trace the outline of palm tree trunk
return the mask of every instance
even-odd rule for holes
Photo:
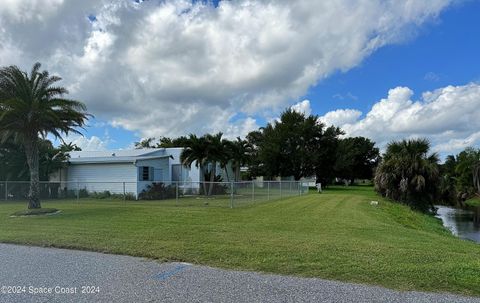
[[[227,178],[227,182],[230,182],[230,177],[228,171],[228,162],[224,167],[225,173]]]
[[[474,187],[477,193],[480,193],[480,164],[478,164],[474,166],[473,173],[473,179]]]
[[[38,140],[37,136],[33,136],[29,141],[25,143],[25,148],[27,163],[29,167],[30,173],[30,186],[28,196],[28,209],[37,209],[41,208],[39,196],[40,191],[39,184],[39,161]]]
[[[240,181],[240,166],[237,162],[237,165],[235,167],[235,181],[238,181],[236,182]]]
[[[212,194],[214,183],[213,183],[215,179],[216,162],[213,162],[212,164],[212,168],[210,172],[210,185],[209,187],[208,196],[211,196]]]
[[[204,179],[202,183],[204,184],[202,184],[203,188],[203,191],[204,195],[207,195],[207,190],[205,176],[205,170],[203,165],[200,166],[200,171],[201,177],[202,175]]]

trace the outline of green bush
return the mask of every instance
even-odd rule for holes
[[[90,198],[97,199],[106,199],[125,200],[135,200],[135,195],[132,193],[121,194],[111,193],[111,192],[107,190],[108,191],[98,192],[91,192],[89,195]]]
[[[94,192],[90,193],[89,197],[96,199],[103,199],[112,198],[112,194],[107,190],[108,191],[98,192]]]
[[[163,183],[151,183],[153,184],[147,186],[147,188],[140,193],[139,198],[139,199],[146,200],[156,200],[171,199],[176,198],[176,190],[175,186],[169,185],[168,186]]]
[[[217,183],[209,183],[211,184],[207,184],[207,194],[211,185],[212,186],[213,186],[211,193],[211,195],[223,195],[227,194],[228,186],[227,184],[221,183],[223,184]],[[202,185],[200,188],[200,195],[205,195],[204,190]]]

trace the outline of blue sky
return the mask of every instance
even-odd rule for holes
[[[83,137],[71,136],[66,138],[89,150],[130,148],[134,142],[146,137],[174,136],[222,131],[227,137],[241,136],[275,119],[286,107],[320,116],[321,122],[338,126],[345,130],[347,136],[366,136],[375,141],[381,149],[391,140],[414,137],[427,137],[432,143],[433,150],[443,155],[455,153],[468,146],[480,146],[480,5],[478,0],[385,1],[375,0],[353,2],[345,0],[188,1],[160,0],[141,1],[127,0],[112,1],[108,0],[65,1],[49,0],[19,0],[8,4],[0,2],[0,66],[16,64],[28,71],[34,62],[40,61],[48,70],[61,76],[72,98],[84,101],[95,118],[90,120]]]
[[[439,19],[417,30],[418,34],[401,43],[387,46],[380,49],[358,66],[344,73],[338,72],[311,89],[305,98],[312,101],[314,113],[321,115],[328,111],[340,108],[356,108],[364,112],[368,111],[373,104],[385,96],[389,89],[398,86],[406,86],[416,92],[415,98],[423,92],[450,85],[460,85],[473,81],[480,81],[480,6],[480,1],[470,1],[453,7],[442,13]],[[338,94],[346,97],[342,100],[333,96]],[[356,99],[348,98],[348,94],[355,95]]]

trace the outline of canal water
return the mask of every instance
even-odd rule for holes
[[[450,230],[453,234],[463,239],[468,239],[480,243],[480,207],[471,210],[441,206],[436,206],[438,209],[436,217],[442,220],[444,226]]]

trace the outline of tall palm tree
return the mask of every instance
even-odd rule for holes
[[[180,156],[180,160],[183,166],[190,167],[194,163],[197,168],[199,168],[201,174],[203,175],[205,170],[205,166],[208,160],[207,153],[207,146],[208,144],[204,137],[198,137],[193,134],[189,134],[188,141]],[[203,190],[206,195],[207,192],[206,183],[203,181]]]
[[[155,139],[154,137],[150,137],[144,139],[139,142],[135,142],[134,145],[135,145],[135,149],[145,149],[154,148],[153,142],[154,144]]]
[[[205,195],[211,195],[214,185],[213,183],[215,179],[216,171],[216,165],[222,161],[223,157],[222,133],[218,133],[213,135],[207,134],[201,137],[191,134],[185,144],[186,146],[180,156],[180,160],[184,166],[190,167],[195,162],[201,173],[204,177],[203,188]],[[207,178],[209,178],[209,184],[208,191],[206,186],[207,182]]]
[[[57,76],[52,76],[46,71],[40,71],[41,63],[35,63],[30,74],[20,70],[16,65],[0,68],[0,139],[3,143],[11,137],[18,144],[22,144],[25,150],[27,162],[30,173],[30,187],[28,195],[28,209],[41,208],[39,196],[39,143],[40,137],[45,138],[49,133],[62,141],[62,136],[71,133],[81,133],[76,129],[83,126],[90,115],[86,111],[86,106],[81,102],[63,98],[69,92],[63,87],[54,86],[54,84],[62,79]]]
[[[253,151],[253,148],[249,142],[238,137],[234,141],[224,140],[224,160],[223,165],[226,170],[228,163],[231,163],[234,174],[234,180],[239,182],[240,178],[240,171],[241,167],[249,163],[251,159],[251,155]]]
[[[210,180],[208,193],[209,197],[212,193],[215,184],[213,183],[215,180],[217,163],[221,163],[225,157],[223,145],[222,140],[223,133],[220,132],[214,135],[210,134],[206,134],[204,137],[207,144],[206,149],[206,160],[209,162],[210,166],[209,172]]]
[[[438,164],[439,160],[437,154],[429,154],[430,146],[429,142],[424,139],[416,139],[414,140],[403,140],[399,142],[392,142],[388,145],[382,161],[377,169],[375,177],[375,184],[376,190],[385,196],[394,200],[405,203],[414,208],[424,211],[428,211],[432,209],[434,201],[438,196],[438,187],[440,183],[440,176]]]

